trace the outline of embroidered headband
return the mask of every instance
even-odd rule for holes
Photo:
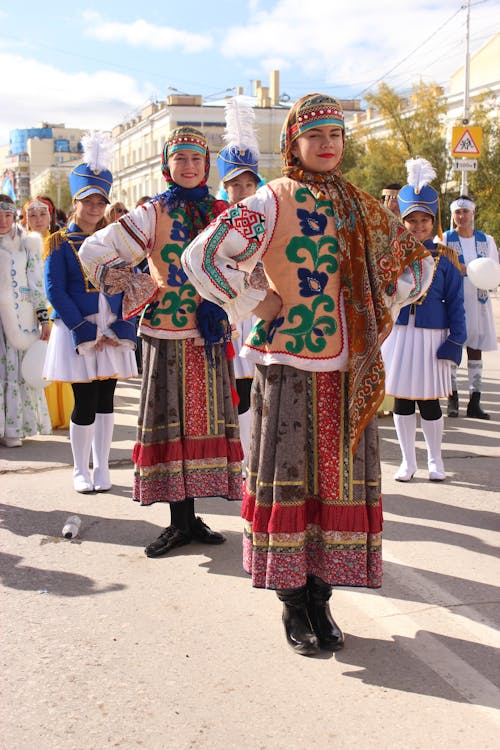
[[[17,212],[17,208],[15,204],[7,201],[0,201],[0,211],[10,212],[14,214],[14,216]]]
[[[342,108],[339,102],[331,96],[317,93],[304,96],[295,103],[290,110],[282,128],[280,140],[281,152],[285,162],[288,166],[292,163],[291,146],[296,139],[310,129],[327,125],[341,127],[344,131],[344,117]]]
[[[208,177],[210,163],[210,159],[207,139],[201,132],[194,128],[189,126],[184,126],[175,129],[170,133],[164,145],[162,155],[162,172],[165,178],[169,182],[172,180],[168,166],[168,159],[173,153],[184,150],[193,150],[201,154],[205,157],[205,182]]]
[[[459,198],[450,204],[450,209],[452,213],[460,209],[464,209],[475,213],[476,206],[474,202],[470,199],[466,198]]]
[[[39,198],[35,198],[26,204],[24,208],[24,212],[26,213],[32,210],[48,210],[51,215],[53,210],[49,202]]]

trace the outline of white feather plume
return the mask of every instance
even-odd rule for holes
[[[428,160],[421,158],[411,158],[406,161],[407,172],[408,176],[408,184],[413,187],[417,193],[426,185],[430,183],[436,176],[436,172]]]
[[[223,136],[224,142],[227,147],[233,147],[240,151],[249,150],[258,162],[259,158],[259,148],[255,124],[255,114],[252,108],[233,97],[227,101],[225,109],[226,128]]]
[[[112,159],[112,154],[113,142],[111,136],[107,133],[100,131],[91,131],[82,137],[81,141],[83,148],[83,162],[87,164],[91,169],[99,172],[110,168]]]

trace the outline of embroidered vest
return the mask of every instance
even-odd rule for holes
[[[341,289],[339,249],[330,201],[316,199],[307,187],[287,178],[273,181],[272,188],[279,209],[271,243],[262,260],[269,285],[283,298],[283,307],[278,318],[269,325],[261,321],[255,327],[246,342],[247,346],[262,353],[276,355],[279,360],[302,369],[325,370],[348,369],[347,335],[340,299]]]
[[[488,243],[486,235],[478,230],[474,230],[474,237],[477,257],[488,257]],[[460,241],[460,237],[457,231],[455,230],[447,233],[447,246],[454,248],[463,262],[463,253]],[[477,298],[480,303],[485,304],[489,298],[488,290],[477,289]]]
[[[158,285],[158,291],[155,298],[147,307],[141,320],[141,332],[154,337],[177,339],[199,336],[195,316],[197,307],[201,299],[182,268],[179,258],[189,241],[190,229],[190,218],[182,208],[174,210],[171,215],[161,211],[159,203],[155,203],[157,219],[155,241],[148,262],[151,275]]]

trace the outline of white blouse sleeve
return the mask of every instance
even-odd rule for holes
[[[149,203],[131,211],[118,222],[113,223],[96,232],[84,241],[79,251],[79,256],[86,274],[95,286],[103,291],[104,270],[138,265],[150,252],[154,243],[156,228],[156,212],[154,206]]]
[[[246,319],[266,294],[265,290],[253,288],[250,284],[250,274],[264,253],[271,238],[276,224],[276,202],[274,193],[265,185],[256,194],[228,208],[221,214],[190,243],[183,253],[181,260],[184,270],[201,296],[223,307],[226,311],[231,322],[236,322]]]

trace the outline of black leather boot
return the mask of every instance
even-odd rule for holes
[[[315,576],[308,576],[307,581],[307,591],[308,599],[307,608],[312,627],[318,638],[320,647],[326,650],[335,651],[342,649],[344,645],[344,635],[334,620],[330,611],[328,603],[331,596],[332,587],[320,578]]]
[[[287,641],[291,648],[297,653],[308,656],[316,655],[319,651],[319,642],[313,630],[307,611],[307,591],[305,586],[300,588],[277,590],[276,592],[278,597],[283,604],[283,613],[282,617],[285,629]]]
[[[447,416],[453,418],[457,418],[459,415],[458,391],[452,391],[452,395],[448,397]]]
[[[178,501],[170,503],[171,525],[164,529],[157,539],[146,546],[145,551],[146,556],[151,557],[158,557],[166,554],[176,547],[187,545],[191,542],[192,536],[190,528],[190,520],[192,512],[192,505],[187,498],[185,501]]]
[[[467,417],[471,417],[480,419],[485,420],[490,420],[490,415],[486,413],[481,409],[480,404],[480,399],[481,393],[477,391],[471,393],[470,400],[467,407]]]

